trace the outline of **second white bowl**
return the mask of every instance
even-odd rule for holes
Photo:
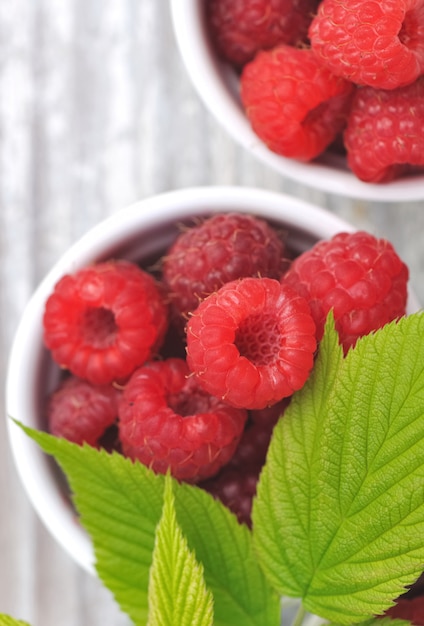
[[[280,156],[270,151],[254,133],[244,112],[239,95],[239,81],[236,72],[227,64],[220,61],[215,52],[209,38],[204,13],[205,0],[170,0],[174,29],[179,50],[191,81],[208,109],[232,137],[244,148],[265,164],[284,175],[302,184],[328,192],[340,195],[376,201],[397,202],[420,200],[424,198],[424,174],[411,175],[385,184],[371,184],[360,181],[347,167],[345,159],[329,152],[309,163],[305,163]]]

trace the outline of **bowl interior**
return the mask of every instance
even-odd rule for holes
[[[175,35],[181,55],[191,81],[208,109],[232,137],[241,145],[261,161],[280,173],[302,184],[328,192],[350,197],[370,200],[391,202],[421,200],[424,196],[424,174],[412,174],[398,180],[383,184],[364,183],[348,170],[345,159],[329,151],[312,162],[306,163],[282,157],[270,151],[253,132],[243,110],[239,95],[239,83],[237,74],[229,65],[219,60],[209,39],[204,12],[205,3],[200,0],[170,0]]]
[[[218,212],[237,211],[254,214],[267,220],[285,233],[288,246],[294,254],[301,252],[321,238],[329,238],[337,232],[355,230],[352,226],[331,213],[284,195],[256,189],[224,187],[208,187],[171,192],[137,203],[120,211],[91,230],[70,248],[59,260],[40,284],[26,307],[15,336],[10,356],[6,387],[6,415],[34,428],[46,430],[45,409],[46,398],[57,385],[61,375],[60,370],[44,347],[42,339],[42,320],[45,301],[60,277],[89,263],[112,258],[126,258],[138,262],[146,268],[153,267],[176,236],[182,225],[191,223],[198,218]],[[35,509],[53,536],[85,570],[94,572],[94,558],[90,539],[78,522],[76,514],[71,505],[66,481],[54,462],[43,453],[12,420],[8,419],[8,428],[12,452],[20,478]]]

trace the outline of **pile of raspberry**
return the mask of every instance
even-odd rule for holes
[[[169,470],[176,479],[198,484],[226,504],[243,523],[250,524],[251,505],[274,425],[283,414],[293,393],[303,387],[312,369],[328,312],[332,310],[343,351],[353,348],[358,338],[406,314],[408,270],[390,243],[365,232],[341,233],[298,254],[288,248],[286,234],[264,219],[240,212],[229,212],[194,220],[175,235],[175,239],[151,269],[124,259],[101,261],[61,277],[46,302],[43,321],[45,345],[64,374],[59,386],[45,401],[49,432],[74,442],[116,451],[163,474]]]
[[[212,43],[220,57],[232,66],[240,75],[240,93],[245,112],[254,132],[272,151],[282,156],[308,162],[329,151],[344,156],[351,171],[363,182],[384,183],[424,169],[424,0],[206,0],[206,20]]]

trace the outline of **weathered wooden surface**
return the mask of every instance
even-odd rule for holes
[[[391,205],[348,200],[318,192],[284,179],[262,166],[234,144],[204,108],[186,75],[176,48],[167,0],[0,0],[0,305],[1,327],[0,374],[4,381],[9,349],[18,320],[35,286],[65,249],[95,223],[128,204],[158,192],[187,186],[210,184],[241,184],[283,191],[322,205],[358,225],[390,239],[410,266],[412,283],[420,300],[424,302],[424,209],[421,202]],[[95,579],[81,571],[48,534],[35,515],[20,484],[9,452],[5,426],[3,388],[0,403],[0,610],[38,626],[119,626],[127,623],[110,596]]]

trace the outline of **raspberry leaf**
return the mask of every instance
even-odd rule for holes
[[[48,454],[53,455],[66,474],[81,521],[93,540],[97,571],[104,584],[112,591],[121,607],[131,618],[136,626],[145,626],[148,616],[148,582],[154,547],[156,528],[162,516],[164,485],[165,476],[155,474],[140,463],[131,461],[118,454],[109,454],[86,445],[80,446],[36,430],[21,426],[40,446]],[[247,528],[239,525],[235,517],[222,505],[202,489],[172,481],[178,524],[198,562],[203,565],[206,584],[214,596],[214,626],[273,626],[279,623],[279,598],[267,582],[254,556],[251,534]]]
[[[234,515],[223,505],[201,489],[182,483],[174,483],[175,503],[178,521],[187,538],[190,548],[195,551],[197,559],[204,565],[206,583],[214,598],[214,626],[224,625],[233,626],[277,626],[280,622],[280,599],[268,583],[260,568],[254,551],[251,533],[245,525],[240,525]]]
[[[361,623],[356,626],[411,626],[411,622],[407,620],[403,619],[393,619],[390,617],[375,617],[377,618],[372,618]],[[325,624],[325,626],[343,626],[342,624],[334,622],[330,622]]]
[[[333,321],[328,321],[314,372],[306,385],[297,395],[275,430],[266,465],[261,477],[253,513],[254,541],[263,570],[280,594],[300,597],[308,611],[341,624],[361,622],[385,611],[393,602],[421,573],[424,556],[422,537],[424,530],[424,354],[424,315],[414,314],[361,339],[342,360]]]
[[[150,571],[148,595],[149,615],[147,626],[173,626],[177,623],[181,626],[213,626],[213,598],[204,581],[203,568],[196,560],[194,554],[190,550],[176,518],[172,484],[168,476],[165,482],[164,501],[162,516],[157,527],[152,566]]]

